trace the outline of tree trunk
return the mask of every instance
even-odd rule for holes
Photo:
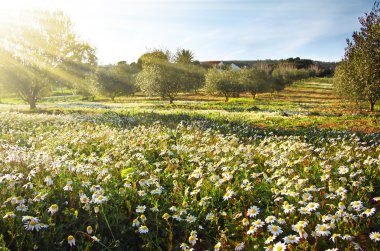
[[[369,101],[370,105],[370,110],[371,112],[374,111],[375,102],[371,100]]]
[[[35,100],[30,100],[29,103],[31,111],[32,110],[36,109],[36,104]]]
[[[256,97],[256,93],[255,92],[251,92],[252,98],[253,99],[257,98]]]
[[[227,103],[229,99],[228,95],[225,95],[225,103]]]
[[[170,104],[173,104],[174,98],[173,97],[169,97],[169,100]]]

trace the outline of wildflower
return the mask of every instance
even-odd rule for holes
[[[285,251],[286,249],[286,245],[284,243],[280,242],[276,243],[273,247],[273,251]]]
[[[370,238],[370,239],[376,242],[380,241],[380,233],[378,232],[372,232],[372,234],[371,232],[369,236]]]
[[[136,211],[138,213],[144,213],[146,209],[146,206],[145,205],[141,206],[139,206],[141,205],[137,206]]]
[[[328,230],[331,228],[330,225],[324,224],[317,224],[315,231],[316,231],[316,235],[319,236],[326,236],[330,235],[331,232]]]
[[[356,211],[360,211],[362,209],[363,205],[361,201],[354,201],[350,203],[351,207],[355,209]]]
[[[89,203],[89,199],[86,194],[82,194],[80,197],[80,202],[84,204],[85,204]]]
[[[17,211],[26,212],[28,209],[28,207],[23,204],[21,204],[17,206],[16,209]]]
[[[235,194],[234,193],[231,189],[228,189],[223,197],[223,201],[224,199],[225,201],[231,198],[233,198],[231,197]]]
[[[153,212],[158,212],[159,210],[157,206],[155,206],[149,209]]]
[[[99,209],[100,210],[98,206],[95,206],[94,209],[94,211],[96,214],[99,213]]]
[[[221,243],[219,241],[218,243],[214,245],[214,251],[219,251],[221,247]]]
[[[274,216],[268,216],[267,218],[266,216],[265,222],[268,223],[272,223],[276,221],[276,217]]]
[[[247,212],[248,216],[252,218],[253,217],[254,217],[259,214],[260,210],[257,206],[253,206],[249,208]]]
[[[138,193],[138,195],[142,197],[146,195],[146,192],[143,190],[139,190]]]
[[[77,245],[75,243],[75,239],[73,235],[69,235],[67,238],[68,243],[71,247]]]
[[[53,185],[54,182],[53,181],[51,177],[49,176],[47,176],[44,180],[44,181],[46,185],[46,186],[50,186]]]
[[[57,204],[54,204],[50,206],[48,210],[49,213],[53,214],[59,211],[57,210],[59,209]]]
[[[178,221],[182,221],[182,219],[180,215],[179,214],[175,214],[174,216],[173,214],[173,219],[174,219]]]
[[[323,215],[321,216],[322,218],[322,222],[325,223],[327,221],[331,220],[331,215]]]
[[[305,193],[302,195],[302,198],[304,201],[308,201],[312,199],[314,197],[309,193]]]
[[[334,233],[333,235],[332,233],[332,236],[330,238],[331,241],[336,242],[339,236],[340,237],[342,236],[339,234]]]
[[[95,236],[93,236],[90,238],[96,242],[100,242],[100,239]]]
[[[140,221],[139,223],[138,219],[134,219],[132,223],[133,228],[134,227],[138,227],[140,225]]]
[[[270,236],[266,239],[265,244],[268,244],[272,242],[276,239],[277,236],[275,235],[271,236]]]
[[[306,206],[310,212],[315,211],[319,206],[319,204],[314,202],[311,202]]]
[[[290,204],[287,204],[282,206],[284,210],[285,213],[290,213],[294,211],[295,207],[294,206]]]
[[[237,243],[235,247],[235,251],[240,251],[244,249],[245,243],[243,242],[239,243]]]
[[[277,220],[278,224],[282,225],[286,223],[285,219],[280,218]]]
[[[93,233],[93,229],[92,226],[87,226],[86,230],[88,234],[92,235],[91,234]]]
[[[9,218],[13,218],[17,215],[15,215],[14,212],[8,212],[2,217],[5,219]]]
[[[284,243],[287,244],[297,244],[299,242],[300,238],[300,237],[293,235],[289,235],[284,238]]]
[[[139,227],[139,233],[143,234],[148,233],[149,230],[147,226],[143,225]]]
[[[252,221],[252,225],[258,228],[262,227],[262,225],[263,227],[265,223],[261,220],[259,219],[257,220],[253,222]]]
[[[362,214],[367,216],[368,217],[372,216],[374,214],[376,210],[375,208],[371,208],[370,210],[369,208],[365,210]]]
[[[188,215],[186,219],[186,221],[190,223],[194,223],[195,222],[197,218],[195,216],[189,215]]]
[[[211,212],[206,215],[206,220],[210,221],[214,219],[214,214]]]
[[[251,226],[249,230],[247,232],[248,235],[254,234],[257,230],[258,229],[254,226]]]
[[[34,230],[39,231],[41,227],[39,223],[39,222],[38,218],[31,218],[30,220],[25,223],[24,224],[25,229],[28,230]]]
[[[349,168],[345,166],[342,166],[338,168],[338,173],[341,174],[345,174],[349,172]]]
[[[189,238],[189,242],[193,247],[195,245],[198,239],[196,235],[190,235]]]
[[[348,234],[346,234],[342,236],[343,241],[344,240],[350,241],[354,238],[350,235]]]
[[[93,202],[97,204],[101,204],[107,201],[108,199],[108,197],[106,196],[104,196],[100,194],[99,195],[97,194],[93,194],[96,196],[93,196]]]
[[[139,216],[142,222],[145,222],[147,218],[146,217],[144,214],[142,214]]]
[[[339,187],[335,192],[336,194],[342,196],[346,194],[347,193],[347,189],[343,188],[344,187]]]
[[[168,220],[170,216],[168,213],[164,213],[162,217],[163,219]]]
[[[247,218],[243,218],[242,222],[243,226],[245,226],[249,225],[249,220]]]
[[[268,227],[268,231],[272,233],[272,235],[276,236],[282,233],[283,232],[281,227],[279,226],[273,225],[269,225]]]
[[[180,246],[181,249],[184,250],[184,251],[189,249],[189,247],[186,243],[182,243]]]

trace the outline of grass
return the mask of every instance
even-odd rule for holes
[[[56,250],[180,250],[185,246],[200,250],[239,250],[243,244],[245,250],[270,250],[285,244],[285,239],[292,235],[296,243],[287,243],[287,250],[327,250],[335,247],[341,250],[379,250],[380,246],[376,238],[380,228],[379,158],[380,114],[368,112],[336,98],[329,81],[316,79],[297,83],[276,94],[263,94],[253,101],[248,94],[224,103],[221,98],[204,95],[183,95],[172,105],[157,98],[124,97],[112,102],[98,96],[95,102],[84,101],[82,96],[54,96],[45,98],[34,111],[14,97],[5,101],[0,107],[0,202],[0,247],[16,250],[46,249]],[[264,226],[253,228],[257,221],[266,222]],[[273,235],[277,236],[273,243],[266,242]],[[274,226],[282,232],[273,233]]]
[[[103,97],[96,97],[96,102],[85,101],[83,96],[75,95],[56,95],[42,99],[38,106],[38,112],[61,113],[102,113],[112,111],[121,114],[139,114],[152,113],[164,115],[171,114],[208,117],[218,117],[225,120],[249,123],[252,127],[285,130],[297,130],[311,127],[320,129],[343,130],[354,132],[375,133],[380,132],[379,112],[368,113],[364,104],[355,104],[343,101],[335,96],[330,79],[311,79],[306,81],[299,81],[287,87],[282,91],[277,93],[259,94],[255,100],[248,94],[243,94],[238,98],[230,98],[229,102],[225,103],[222,97],[209,96],[201,92],[197,94],[180,94],[174,104],[168,104],[168,102],[157,97],[145,97],[140,94],[134,96],[117,98],[114,103]],[[9,99],[2,99],[0,110],[7,110],[27,112],[28,106],[14,97]],[[380,106],[374,107],[379,110]]]

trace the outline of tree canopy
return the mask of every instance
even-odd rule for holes
[[[36,102],[42,96],[55,84],[59,82],[69,85],[79,85],[84,79],[84,77],[96,63],[95,51],[88,43],[80,41],[73,28],[71,21],[66,15],[59,11],[53,12],[47,12],[35,11],[25,18],[25,22],[13,27],[9,35],[3,37],[0,42],[1,47],[7,52],[8,57],[2,59],[7,61],[4,67],[6,77],[3,80],[3,85],[8,89],[19,94],[21,98],[28,102],[31,108],[36,108]]]
[[[113,100],[117,97],[125,95],[133,94],[136,90],[135,85],[135,77],[138,71],[133,67],[125,63],[120,63],[116,65],[111,65],[100,67],[99,66],[96,72],[95,89],[97,94],[100,94],[110,98]]]
[[[347,46],[345,50],[345,54],[343,59],[339,64],[336,69],[334,80],[334,84],[337,92],[347,99],[358,100],[366,100],[369,104],[371,111],[374,111],[375,103],[380,99],[380,12],[379,3],[376,2],[371,12],[367,13],[362,17],[358,18],[362,29],[353,33],[352,40],[347,39]]]

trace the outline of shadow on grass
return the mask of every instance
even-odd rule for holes
[[[274,124],[267,127],[259,127],[251,122],[251,123],[213,114],[206,115],[196,114],[173,113],[169,114],[163,114],[155,112],[141,112],[133,113],[121,111],[104,111],[102,114],[97,111],[90,112],[81,110],[76,111],[70,110],[40,110],[23,111],[27,113],[67,114],[83,115],[83,119],[91,123],[104,124],[114,127],[121,128],[130,128],[143,125],[148,126],[158,123],[173,129],[177,128],[181,124],[185,126],[193,125],[202,130],[214,130],[226,135],[234,135],[244,142],[255,140],[260,140],[265,137],[270,136],[293,136],[302,137],[305,141],[314,145],[319,145],[323,139],[327,140],[331,138],[348,138],[352,137],[353,133],[348,131],[329,129],[322,129],[315,127],[296,126],[292,128],[282,129],[284,128],[276,128]],[[380,133],[368,133],[356,132],[355,134],[360,140],[368,142],[376,142],[380,140]],[[380,120],[380,115],[371,116]]]

